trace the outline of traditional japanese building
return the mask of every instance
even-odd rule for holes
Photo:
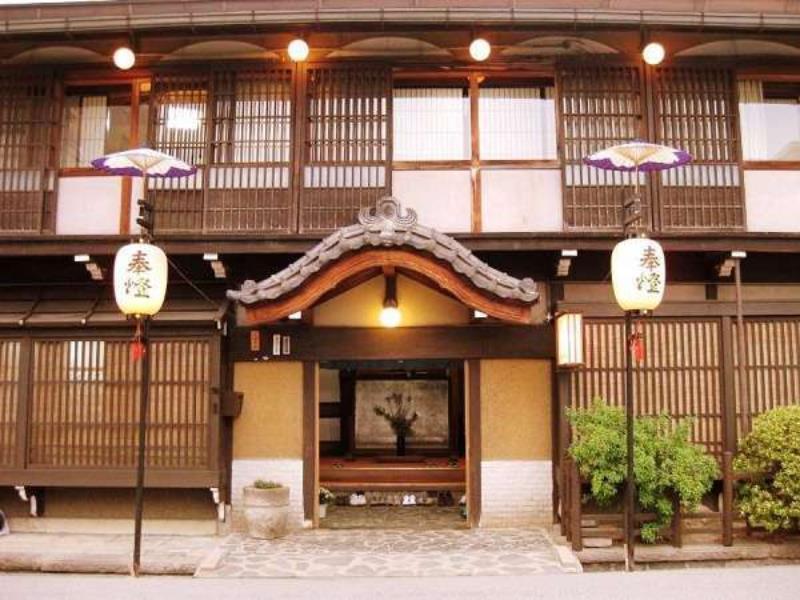
[[[666,249],[667,297],[653,315],[641,320],[645,358],[634,366],[637,411],[694,417],[693,437],[718,459],[733,450],[753,415],[800,398],[800,2],[711,0],[674,3],[534,0],[477,2],[255,1],[132,1],[0,6],[0,506],[18,531],[128,531],[134,486],[139,365],[130,355],[133,329],[116,308],[110,274],[116,249],[137,233],[137,199],[145,197],[155,206],[155,238],[172,262],[166,306],[153,320],[152,385],[147,454],[145,531],[215,532],[239,525],[242,487],[261,477],[290,485],[293,525],[317,526],[320,484],[342,494],[465,498],[468,526],[524,526],[560,519],[565,476],[562,464],[569,438],[565,407],[586,407],[596,396],[621,404],[625,346],[622,318],[609,282],[611,248],[622,238],[623,202],[633,191],[633,176],[587,167],[582,158],[606,146],[639,138],[684,149],[695,158],[687,167],[641,176],[644,230]],[[142,180],[95,171],[89,161],[112,152],[146,144],[198,167],[189,178]],[[418,416],[403,460],[386,461],[397,441],[375,408],[393,397],[410,398]],[[580,314],[583,363],[563,369],[557,362],[555,320],[561,314]],[[111,58],[121,46],[133,50],[135,65],[120,70]],[[642,51],[651,41],[664,46],[663,62],[645,63]],[[303,39],[310,54],[295,62],[286,47]]]

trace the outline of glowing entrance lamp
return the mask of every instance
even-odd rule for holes
[[[394,328],[400,325],[403,317],[398,305],[396,286],[396,276],[393,272],[385,276],[385,291],[383,305],[379,318],[381,325],[388,328]]]
[[[639,172],[659,171],[681,166],[690,162],[692,158],[687,152],[666,146],[639,141],[635,141],[604,149],[584,159],[586,164],[602,169],[633,173],[634,195],[624,201],[622,216],[623,230],[627,239],[617,244],[612,253],[611,265],[613,289],[617,303],[625,312],[626,363],[625,367],[626,447],[627,464],[625,504],[625,528],[626,568],[631,571],[634,567],[634,544],[635,512],[633,379],[633,359],[642,360],[644,348],[640,333],[633,333],[633,315],[643,315],[657,308],[663,297],[665,286],[665,258],[663,250],[659,243],[648,238],[638,230],[642,216],[639,188]]]
[[[584,363],[583,340],[583,315],[580,313],[575,313],[565,312],[557,315],[556,320],[556,326],[557,366],[564,369],[578,367]]]
[[[123,314],[136,320],[136,332],[132,348],[132,359],[141,362],[141,371],[135,509],[134,545],[131,572],[133,576],[138,576],[140,568],[147,419],[149,400],[150,373],[149,330],[150,319],[160,311],[166,294],[168,275],[168,260],[164,251],[151,243],[154,213],[153,206],[144,200],[139,200],[140,214],[137,220],[140,230],[138,242],[123,246],[116,254],[114,266],[114,289],[117,305]],[[146,148],[141,148],[112,154],[92,161],[92,166],[115,175],[143,177],[145,191],[147,177],[173,178],[191,175],[196,172],[196,168],[168,155]]]

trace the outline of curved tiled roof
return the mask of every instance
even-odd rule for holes
[[[427,253],[450,264],[454,270],[464,276],[479,289],[503,299],[533,304],[539,297],[536,283],[530,278],[518,279],[491,267],[450,236],[418,224],[416,212],[411,209],[403,210],[395,198],[385,197],[378,200],[375,207],[362,209],[358,218],[358,223],[338,230],[326,238],[288,267],[259,282],[248,280],[243,283],[240,290],[227,291],[228,298],[250,305],[278,299],[293,292],[316,273],[348,252],[374,247],[393,248],[408,248]]]

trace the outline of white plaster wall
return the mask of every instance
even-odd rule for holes
[[[744,178],[747,227],[748,231],[761,232],[800,232],[800,170],[794,171],[744,171]]]
[[[304,518],[303,501],[303,459],[234,459],[232,463],[232,527],[236,530],[243,530],[245,526],[242,499],[242,488],[251,484],[258,479],[272,480],[290,487],[290,503],[289,524],[291,529],[298,529],[302,527]]]
[[[439,171],[394,171],[392,177],[392,193],[404,206],[416,210],[419,216],[419,223],[447,233],[466,232],[471,231],[471,179],[469,171],[449,170]]]
[[[552,520],[552,461],[504,460],[486,460],[481,462],[481,527],[516,527],[545,524]]]
[[[119,234],[122,177],[96,176],[94,177],[64,177],[59,180],[56,219],[56,233],[62,235]]]
[[[530,232],[561,231],[563,227],[561,183],[561,175],[558,169],[488,169],[481,172],[481,183],[482,225],[485,232]]]

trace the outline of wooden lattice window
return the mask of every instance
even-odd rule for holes
[[[193,76],[158,75],[154,80],[152,98],[155,142],[160,149],[170,151],[199,167],[197,175],[186,180],[156,182],[154,187],[160,190],[157,223],[161,230],[254,231],[290,231],[293,221],[291,182],[292,136],[292,69],[283,68],[247,70],[215,68],[205,74]]]
[[[34,340],[33,347],[28,453],[28,463],[35,468],[130,468],[135,466],[137,436],[140,365],[130,359],[130,342],[126,340],[73,339],[69,340]],[[151,350],[152,369],[150,414],[148,427],[147,464],[152,467],[180,469],[212,469],[210,446],[214,421],[211,415],[210,396],[213,383],[209,339],[177,339],[169,341],[154,341]]]
[[[625,66],[566,65],[558,69],[557,87],[559,91],[559,121],[561,129],[561,157],[563,168],[563,206],[565,227],[573,229],[620,229],[622,221],[622,206],[626,195],[633,191],[633,175],[602,170],[582,164],[583,158],[605,147],[645,137],[642,97],[643,93],[642,76],[639,68]],[[647,194],[643,194],[644,225],[650,222]],[[640,183],[646,182],[642,174]]]
[[[213,81],[212,163],[209,170],[205,229],[217,231],[290,231],[293,221],[291,185],[292,133],[292,71],[286,67],[266,70],[240,71],[226,70],[215,73]]]
[[[17,340],[0,339],[0,467],[10,467],[14,465],[17,439],[17,419],[20,378],[20,355],[21,343]]]
[[[0,74],[0,232],[38,232],[52,229],[53,216],[55,143],[58,103],[54,78],[48,73],[6,71]]]
[[[705,446],[710,453],[719,456],[722,450],[722,372],[720,324],[718,320],[677,320],[645,319],[643,323],[645,350],[644,363],[634,365],[634,400],[636,413],[642,415],[656,415],[665,411],[675,418],[689,417],[693,420],[692,439]],[[573,372],[571,379],[571,397],[573,406],[581,409],[588,408],[597,396],[616,406],[624,406],[625,355],[624,326],[622,320],[593,320],[585,323],[585,366]]]
[[[376,199],[390,191],[391,159],[390,131],[392,87],[391,71],[387,67],[369,66],[309,66],[306,71],[306,102],[305,161],[300,202],[300,226],[303,231],[324,231],[352,224],[360,208],[373,205]]]
[[[210,77],[208,73],[196,74],[178,74],[164,73],[153,76],[150,97],[150,110],[149,143],[156,149],[179,158],[198,167],[197,173],[189,177],[173,179],[163,179],[151,178],[148,182],[150,199],[154,201],[157,211],[155,226],[158,231],[202,231],[204,219],[204,183],[208,154],[208,141],[207,120]]]
[[[690,165],[665,171],[656,178],[660,205],[660,220],[662,229],[696,230],[701,229],[743,229],[745,224],[742,180],[739,157],[739,136],[735,78],[730,70],[715,68],[669,68],[656,69],[654,76],[654,107],[656,127],[655,137],[657,142],[687,150],[695,159]]]
[[[765,319],[747,319],[744,324],[745,336],[745,391],[751,417],[777,407],[800,404],[800,318]],[[746,431],[741,404],[739,381],[740,357],[736,322],[733,327],[734,386],[739,425],[739,435]]]

